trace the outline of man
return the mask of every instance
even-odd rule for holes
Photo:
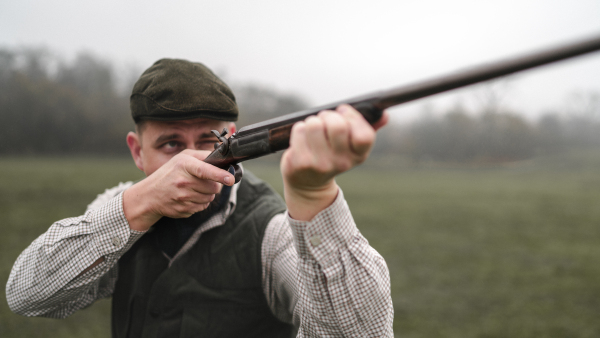
[[[334,177],[365,160],[374,142],[376,129],[386,124],[387,114],[373,128],[352,107],[345,105],[298,123],[292,129],[290,144],[281,161],[285,202],[264,183],[246,171],[241,182],[235,185],[233,174],[203,162],[217,139],[209,131],[226,127],[233,134],[238,113],[234,97],[229,88],[203,65],[182,60],[161,59],[144,72],[134,87],[131,97],[131,112],[137,129],[126,136],[136,166],[148,176],[137,183],[128,182],[108,190],[89,205],[85,215],[57,221],[18,257],[6,287],[9,305],[14,312],[25,315],[63,318],[103,297],[113,297],[112,337],[288,337],[296,332],[300,337],[313,336],[391,337],[393,313],[387,268],[383,259],[358,232]]]

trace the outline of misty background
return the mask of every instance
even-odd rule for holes
[[[232,87],[241,110],[237,128],[273,117],[431,78],[477,65],[600,34],[600,0],[402,0],[207,1],[107,0],[100,2],[65,0],[0,1],[0,212],[3,235],[0,239],[0,281],[6,282],[17,255],[55,221],[81,214],[97,194],[121,181],[138,181],[143,175],[131,161],[124,136],[135,127],[129,113],[129,96],[134,83],[144,70],[161,58],[181,58],[206,64]],[[600,277],[600,207],[600,53],[594,53],[492,81],[390,108],[392,122],[379,132],[373,155],[366,163],[337,178],[360,231],[388,263],[394,309],[394,331],[401,337],[600,337]],[[65,320],[21,317],[9,311],[4,293],[0,293],[0,337],[19,337],[106,337],[110,335],[110,301],[101,301]],[[245,161],[245,166],[281,193],[283,189],[277,161]]]
[[[50,2],[28,0],[0,3],[0,155],[69,154],[128,154],[123,137],[132,127],[127,100],[133,84],[142,71],[162,57],[182,58],[205,63],[233,87],[242,112],[238,127],[283,114],[405,84],[600,33],[600,2],[593,0],[557,1],[324,1],[282,2],[266,0],[242,3],[231,1],[129,1],[81,2],[66,0]],[[526,159],[539,154],[597,145],[600,110],[600,58],[597,53],[392,108],[392,124],[380,133],[376,151],[398,154],[414,161],[508,161]]]
[[[36,47],[0,48],[0,155],[128,154],[124,137],[133,127],[129,112],[129,91],[139,74],[138,68],[126,69],[126,77],[118,76],[114,62],[88,52],[79,53],[71,60],[63,59],[52,49]],[[437,161],[471,163],[495,163],[529,159],[535,156],[596,147],[600,146],[600,91],[593,90],[573,92],[559,105],[534,118],[528,118],[502,103],[511,90],[511,79],[502,79],[469,89],[473,103],[471,108],[459,100],[450,106],[422,105],[419,117],[411,121],[396,121],[380,132],[375,153],[401,156],[412,162]],[[240,105],[241,117],[238,125],[243,126],[310,107],[308,100],[297,94],[282,92],[257,83],[242,83],[233,81],[231,85]]]

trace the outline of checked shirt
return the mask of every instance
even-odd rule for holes
[[[341,190],[334,203],[309,222],[293,220],[286,212],[273,217],[267,227],[262,245],[262,270],[264,294],[273,313],[280,320],[294,325],[298,330],[298,337],[393,337],[392,327],[393,313],[388,269],[384,260],[358,231]],[[18,258],[13,267],[6,288],[7,300],[13,312],[24,315],[63,318],[88,306],[98,299],[111,296],[116,282],[118,259],[144,234],[130,229],[122,208],[122,193],[134,183],[128,182],[107,190],[91,203],[84,215],[55,222],[48,231],[37,238]],[[206,230],[222,225],[235,208],[237,184],[232,190],[228,205],[200,226],[172,260],[175,260],[192,247]],[[85,273],[80,273],[101,257],[105,257],[103,262]]]

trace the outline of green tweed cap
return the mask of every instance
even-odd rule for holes
[[[161,59],[156,62],[142,74],[134,86],[130,99],[130,105],[131,113],[135,123],[146,120],[172,121],[199,118],[206,118],[225,121],[237,121],[238,115],[238,108],[233,94],[230,88],[208,68],[202,64],[179,59]]]

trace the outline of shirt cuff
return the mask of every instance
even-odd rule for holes
[[[125,216],[123,208],[123,192],[121,192],[102,207],[92,212],[92,222],[95,234],[94,239],[95,243],[94,247],[97,248],[99,256],[115,255],[119,256],[130,248],[145,232],[138,231],[130,229],[129,224]]]
[[[352,239],[358,231],[348,206],[343,196],[343,191],[339,189],[338,194],[334,202],[328,207],[320,212],[311,221],[301,221],[291,218],[286,211],[286,216],[291,228],[299,257],[305,259],[311,259],[315,260],[324,268],[336,262],[339,256],[340,249],[347,249]]]

